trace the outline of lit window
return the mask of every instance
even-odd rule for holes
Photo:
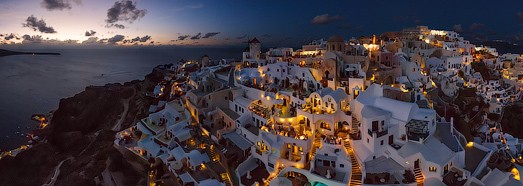
[[[430,172],[436,172],[437,170],[437,168],[432,166],[430,166],[429,169]]]

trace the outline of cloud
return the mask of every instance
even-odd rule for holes
[[[98,39],[100,38],[97,37],[89,37],[88,39],[82,42],[82,44],[95,44],[99,43]]]
[[[114,44],[118,42],[123,41],[125,38],[125,36],[121,35],[116,35],[108,39],[107,40],[108,43]]]
[[[200,39],[202,34],[200,33],[202,32],[198,33],[198,34],[191,37],[190,39],[192,40],[196,40]]]
[[[470,26],[470,30],[475,30],[480,29],[484,27],[485,27],[485,25],[481,23],[472,23]]]
[[[70,1],[72,0],[43,0],[41,4],[41,6],[45,8],[50,11],[57,10],[71,9],[72,7]],[[80,0],[73,0],[78,4],[82,1]]]
[[[131,41],[131,43],[140,41],[140,37],[136,37],[136,38],[131,39],[130,43]]]
[[[137,42],[146,42],[151,39],[151,36],[147,35],[140,38],[141,37],[138,37],[134,38],[129,41],[130,42],[132,43]]]
[[[16,39],[14,38],[18,39],[20,38],[18,38],[12,33],[8,35],[5,35],[4,39],[7,40]]]
[[[33,29],[34,31],[38,31],[37,30],[43,33],[57,33],[53,27],[49,26],[47,26],[46,22],[42,19],[38,20],[37,18],[32,15],[27,18],[25,23],[23,23],[23,27],[27,27]]]
[[[461,24],[456,24],[453,26],[453,30],[456,32],[463,32],[463,29]]]
[[[151,39],[151,36],[147,35],[141,38],[140,39],[139,41],[142,42],[146,42]]]
[[[96,31],[92,30],[88,31],[86,31],[85,34],[85,36],[94,36],[96,33]]]
[[[148,10],[144,9],[139,9],[136,7],[136,3],[130,0],[121,0],[123,1],[118,1],[114,3],[114,4],[107,12],[107,19],[104,21],[107,23],[106,27],[116,27],[121,29],[125,28],[125,26],[121,24],[115,24],[118,22],[123,22],[132,23],[137,20],[145,16]]]
[[[106,27],[109,28],[114,27],[120,29],[125,29],[125,26],[121,24],[107,24]]]
[[[523,12],[518,12],[516,13],[516,17],[518,21],[518,22],[523,23]]]
[[[184,40],[190,37],[190,35],[180,35],[182,36],[178,36],[178,40]]]
[[[312,24],[320,25],[327,24],[343,19],[343,17],[338,15],[332,16],[331,16],[328,14],[322,14],[324,15],[319,15],[314,17],[311,21],[311,25]]]
[[[202,38],[208,38],[213,37],[221,33],[219,32],[208,32],[210,33],[206,33]]]
[[[42,43],[44,39],[43,39],[41,35],[37,35],[31,36],[26,34],[22,36],[23,40],[22,42],[23,44],[36,43]]]

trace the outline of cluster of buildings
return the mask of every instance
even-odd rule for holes
[[[215,61],[204,55],[200,61],[161,67],[166,76],[149,95],[157,101],[151,107],[149,115],[132,127],[116,134],[115,144],[125,148],[153,164],[165,166],[181,185],[426,185],[523,185],[519,176],[522,147],[517,139],[495,128],[485,130],[483,137],[469,141],[455,129],[453,119],[447,120],[435,111],[427,93],[433,91],[441,91],[448,96],[456,96],[460,88],[476,86],[478,95],[483,96],[489,103],[493,100],[503,106],[519,98],[520,56],[510,55],[498,55],[495,50],[485,47],[476,47],[452,31],[431,30],[426,27],[417,27],[399,32],[384,33],[380,36],[354,38],[346,40],[339,36],[311,42],[300,49],[286,48],[272,48],[262,53],[261,42],[255,38],[249,41],[240,61],[225,60]],[[473,70],[474,65],[480,58],[499,75],[498,84],[490,84],[495,78],[486,79]],[[151,171],[150,179],[160,176]],[[513,98],[505,101],[502,96]]]

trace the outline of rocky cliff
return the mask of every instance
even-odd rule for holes
[[[82,92],[72,97],[60,100],[59,107],[53,114],[49,127],[37,132],[43,140],[15,157],[7,157],[0,160],[0,185],[40,185],[51,182],[55,185],[95,185],[98,180],[111,181],[126,185],[144,185],[147,172],[147,165],[131,156],[121,153],[113,147],[113,143],[115,132],[133,125],[140,119],[147,115],[148,108],[152,101],[144,94],[149,91],[163,78],[163,74],[156,68],[141,81],[134,81],[123,84],[108,84],[104,86],[89,86]]]

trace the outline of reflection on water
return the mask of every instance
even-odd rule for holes
[[[239,58],[239,48],[213,48],[209,49],[197,48],[153,47],[147,48],[76,49],[37,50],[43,52],[61,52],[61,56],[38,56],[28,55],[0,57],[0,150],[6,150],[18,146],[26,141],[24,135],[31,128],[35,126],[36,122],[29,120],[32,113],[46,113],[57,108],[60,98],[69,97],[82,91],[87,85],[103,85],[109,83],[120,83],[142,78],[151,71],[153,67],[160,64],[174,63],[182,59],[197,59],[204,54],[208,54],[212,58],[216,59],[227,58]]]

